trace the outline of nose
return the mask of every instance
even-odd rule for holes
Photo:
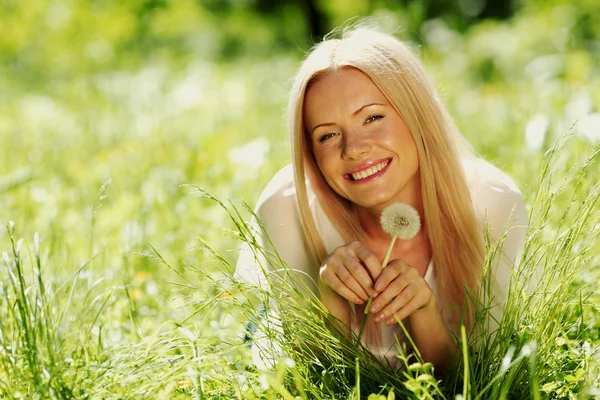
[[[370,142],[363,137],[356,133],[352,132],[350,133],[346,133],[343,138],[342,145],[343,145],[342,154],[343,159],[360,159],[370,151],[371,147]]]

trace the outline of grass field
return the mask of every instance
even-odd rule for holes
[[[514,177],[525,196],[532,221],[527,245],[549,272],[534,296],[524,298],[515,290],[501,336],[479,355],[470,350],[454,375],[437,383],[427,366],[412,364],[405,376],[379,372],[377,364],[360,355],[358,368],[351,349],[343,356],[318,362],[290,346],[300,335],[282,338],[289,356],[271,373],[254,369],[249,350],[242,342],[243,330],[257,295],[229,281],[240,242],[220,229],[243,230],[248,211],[234,222],[217,202],[198,195],[195,186],[208,191],[223,201],[241,199],[252,206],[272,175],[291,160],[283,119],[289,81],[303,54],[297,48],[259,59],[213,60],[195,54],[183,59],[154,53],[137,66],[120,69],[107,63],[74,75],[16,73],[5,64],[0,79],[0,205],[0,297],[0,396],[4,398],[208,398],[339,398],[376,393],[388,395],[392,386],[397,397],[438,398],[600,398],[600,247],[599,164],[600,116],[600,76],[597,49],[571,43],[557,34],[570,27],[569,7],[523,13],[508,22],[484,22],[459,35],[439,21],[429,21],[420,33],[427,44],[417,49],[461,130],[478,152]],[[321,332],[319,307],[314,305],[310,314],[284,322]],[[348,346],[322,331],[327,347]],[[410,38],[410,32],[398,32],[401,37]]]

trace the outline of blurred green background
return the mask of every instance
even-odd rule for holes
[[[230,262],[235,261],[237,243],[220,232],[219,226],[230,227],[225,214],[212,203],[193,196],[182,184],[197,184],[223,199],[240,199],[252,205],[274,172],[290,161],[284,117],[290,80],[305,52],[331,29],[363,16],[374,16],[382,27],[411,43],[418,52],[460,129],[480,153],[513,176],[528,199],[534,190],[541,154],[577,121],[573,129],[577,137],[565,162],[584,153],[600,136],[600,3],[596,0],[448,1],[334,0],[291,1],[259,0],[100,0],[92,1],[0,0],[0,224],[15,221],[18,235],[31,240],[34,232],[40,232],[47,277],[59,283],[96,255],[80,281],[84,288],[121,283],[133,294],[127,299],[145,322],[164,313],[175,319],[187,315],[177,307],[188,301],[175,295],[182,289],[170,283],[176,274],[149,256],[152,244],[179,273],[192,266],[211,274],[217,269],[195,246],[200,235]],[[7,232],[0,228],[1,249],[8,250]],[[150,322],[138,326],[140,333],[155,326]]]

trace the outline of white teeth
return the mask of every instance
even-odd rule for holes
[[[376,165],[365,170],[354,173],[351,174],[352,178],[355,180],[363,179],[372,175],[382,170],[388,163],[388,161],[385,161]]]

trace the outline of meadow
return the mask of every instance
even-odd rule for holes
[[[310,42],[271,50],[267,27],[258,28],[251,42],[239,39],[237,56],[217,54],[219,18],[190,12],[191,2],[177,3],[154,19],[149,28],[162,43],[125,41],[133,17],[127,7],[115,4],[101,12],[41,1],[26,8],[12,2],[3,2],[0,24],[8,28],[0,46],[0,182],[0,398],[206,399],[227,398],[344,398],[371,397],[473,399],[555,399],[600,398],[600,155],[600,44],[597,33],[576,30],[591,11],[560,2],[524,7],[508,21],[484,20],[459,33],[440,18],[423,22],[418,31],[398,29],[396,35],[414,44],[458,126],[480,154],[512,176],[526,198],[530,219],[526,254],[519,271],[530,274],[540,264],[548,271],[533,294],[527,295],[516,279],[500,333],[477,353],[464,341],[464,356],[453,374],[438,381],[428,366],[411,357],[403,375],[382,371],[378,363],[324,329],[322,308],[311,298],[309,312],[292,313],[282,323],[296,326],[295,334],[278,338],[288,355],[271,371],[257,371],[243,339],[245,325],[265,293],[230,280],[241,241],[253,239],[245,224],[251,216],[250,209],[273,174],[290,162],[284,116],[290,80]],[[377,12],[389,29],[410,25],[406,13]],[[332,351],[324,358],[306,351],[317,343]],[[491,244],[489,254],[499,249]]]

